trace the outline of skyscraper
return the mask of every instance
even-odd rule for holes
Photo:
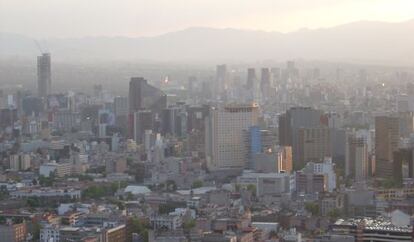
[[[228,169],[240,169],[244,168],[247,162],[247,150],[245,144],[245,138],[244,133],[252,126],[257,125],[258,122],[259,110],[257,105],[234,105],[211,109],[210,115],[206,122],[206,152],[208,168],[211,170]]]
[[[399,140],[399,121],[398,117],[380,116],[375,118],[375,146],[376,168],[376,176],[382,178],[391,178],[393,171],[393,152],[398,150]]]
[[[165,93],[159,89],[153,86],[148,84],[147,80],[141,77],[132,77],[129,84],[129,107],[130,113],[133,112],[145,109],[148,109],[155,113],[160,113],[166,106],[167,101]]]
[[[216,84],[214,88],[214,94],[216,98],[220,97],[220,95],[222,95],[226,85],[227,79],[227,66],[224,64],[220,65],[217,65],[216,70]]]
[[[139,111],[147,110],[151,111],[152,119],[153,121],[157,117],[159,117],[162,111],[167,105],[167,97],[165,93],[159,89],[153,86],[148,84],[147,80],[141,77],[134,77],[130,79],[129,88],[129,134],[130,138],[136,137],[136,132],[134,127],[136,127],[134,114]]]
[[[347,138],[346,146],[345,169],[345,175],[356,180],[354,181],[362,181],[368,178],[369,172],[369,168],[368,147],[366,142],[363,137],[357,137],[353,134],[350,134]]]
[[[306,163],[311,161],[316,163],[323,162],[325,157],[331,157],[332,155],[331,150],[330,129],[326,127],[313,127],[309,128],[300,128],[298,134],[298,152],[299,150],[298,160],[301,165],[305,165]]]
[[[268,92],[271,85],[271,76],[270,69],[268,68],[262,68],[261,71],[261,81],[260,86],[263,96],[266,96],[266,92]]]
[[[37,66],[38,86],[38,96],[44,98],[46,98],[51,92],[51,58],[49,53],[43,53],[42,55],[37,57]]]
[[[293,161],[296,162],[300,160],[299,155],[299,130],[302,128],[315,128],[321,126],[321,122],[322,112],[309,107],[294,107],[286,111],[286,113],[279,116],[279,144],[283,146],[292,146]],[[296,164],[293,165],[297,168],[301,168]]]
[[[257,80],[256,77],[255,69],[253,68],[248,68],[247,73],[247,79],[246,88],[253,91],[254,86]]]

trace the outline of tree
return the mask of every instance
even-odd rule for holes
[[[39,178],[39,183],[41,186],[48,187],[53,186],[53,185],[55,181],[55,173],[53,172],[51,173],[50,173],[48,177],[46,177],[42,175]]]
[[[39,207],[40,205],[40,201],[38,197],[29,197],[26,201],[27,205],[32,208]]]
[[[203,181],[199,180],[195,180],[192,185],[191,187],[192,189],[199,188],[203,186]]]
[[[333,209],[330,211],[329,210],[328,216],[332,219],[338,219],[341,215],[341,211],[339,209],[335,208]]]
[[[252,184],[248,184],[250,185],[247,185],[247,190],[251,192],[253,196],[256,196],[257,191],[256,190],[256,186]]]
[[[177,186],[175,181],[171,180],[167,180],[166,183],[166,187],[167,191],[175,191],[177,190]]]
[[[135,218],[135,217],[131,219],[131,231],[132,233],[136,233],[142,236],[144,240],[144,242],[148,242],[148,225],[143,222],[137,218]]]
[[[39,241],[40,237],[40,231],[42,227],[39,222],[33,222],[32,225],[32,233],[34,241]]]
[[[192,220],[189,220],[183,223],[183,229],[186,230],[190,230],[196,226],[196,223],[194,219],[190,219]]]
[[[309,212],[314,216],[315,216],[319,215],[320,209],[319,210],[319,205],[316,203],[311,202],[307,202],[306,204],[305,202],[305,209]]]
[[[158,210],[160,214],[167,214],[174,211],[177,207],[175,204],[167,203],[165,204],[161,204],[160,203],[159,208]]]

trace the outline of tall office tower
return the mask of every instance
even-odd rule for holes
[[[253,93],[253,89],[256,83],[257,79],[256,75],[255,70],[254,68],[248,68],[247,73],[247,78],[246,87],[248,90],[252,90]]]
[[[193,155],[204,158],[205,156],[204,151],[205,153],[205,120],[207,116],[208,118],[210,108],[207,104],[202,106],[193,106],[187,107],[187,128],[188,138],[187,140],[189,152],[194,152]]]
[[[412,112],[401,112],[398,114],[399,118],[399,132],[401,136],[402,137],[407,138],[411,137],[410,136],[414,131],[414,113]]]
[[[370,174],[369,170],[368,145],[363,137],[358,137],[354,134],[349,134],[347,138],[346,145],[345,168],[345,173],[346,177],[352,178],[356,181],[363,181],[367,179]]]
[[[298,149],[299,153],[298,160],[299,164],[304,165],[308,162],[314,162],[316,163],[323,162],[326,157],[332,157],[331,146],[330,133],[330,129],[326,127],[313,127],[311,128],[300,128],[298,134]]]
[[[152,120],[155,120],[155,117],[159,117],[162,111],[167,105],[167,97],[165,93],[159,89],[153,86],[148,84],[147,80],[141,77],[134,77],[130,79],[129,88],[129,134],[130,138],[135,138],[134,125],[134,113],[141,110],[150,110],[153,116]]]
[[[132,77],[129,84],[129,107],[130,113],[145,109],[150,110],[155,113],[159,113],[166,107],[167,99],[165,93],[159,89],[153,86],[148,84],[147,80],[141,77]]]
[[[245,167],[247,162],[247,150],[245,144],[245,132],[250,127],[258,124],[259,110],[258,105],[234,105],[211,109],[209,117],[206,120],[206,152],[208,168],[211,170],[230,169],[241,169]]]
[[[290,79],[295,78],[297,78],[299,75],[299,70],[297,69],[294,61],[287,61],[287,65],[286,72],[284,76],[284,78]]]
[[[383,116],[379,116],[375,118],[375,146],[376,168],[376,176],[380,178],[392,178],[393,164],[393,152],[398,150],[399,140],[399,121],[398,117]]]
[[[154,126],[153,115],[151,111],[149,110],[139,110],[141,111],[134,112],[133,119],[133,137],[134,141],[138,144],[142,144],[144,140],[146,130],[153,130]]]
[[[115,97],[114,100],[114,109],[115,121],[115,125],[119,127],[120,128],[123,135],[127,135],[128,133],[128,116],[129,112],[128,101],[128,97]]]
[[[407,177],[410,178],[414,178],[414,149],[412,148],[402,148],[395,151],[394,150],[393,157],[393,180],[399,184],[400,185],[402,185],[403,179],[403,178]],[[403,171],[407,171],[408,169],[408,173],[403,172]]]
[[[261,153],[273,153],[274,151],[273,149],[276,145],[276,141],[277,139],[275,134],[271,131],[262,129],[258,126],[252,126],[247,130],[245,132],[246,149],[248,152],[248,158],[249,162],[248,167],[250,168],[254,167],[252,166],[254,155]]]
[[[163,110],[161,116],[162,122],[161,127],[161,131],[163,135],[167,135],[166,134],[178,137],[185,137],[187,133],[187,113],[184,105],[175,105],[167,108]]]
[[[272,69],[271,67],[271,73],[273,77],[273,81],[279,81],[281,77],[281,69],[277,67],[273,67]]]
[[[198,98],[195,95],[195,86],[197,81],[197,77],[193,76],[190,76],[188,79],[187,95],[187,99],[192,100]]]
[[[123,116],[127,116],[128,114],[128,99],[127,97],[123,97],[119,96],[114,98],[114,111],[115,117]]]
[[[227,83],[226,84],[228,77],[227,68],[228,67],[224,64],[220,65],[217,65],[216,70],[216,84],[214,88],[214,94],[216,98],[220,97],[220,95],[222,95],[226,87]]]
[[[268,68],[262,68],[261,71],[261,77],[260,88],[262,95],[265,99],[269,98],[271,93],[270,91],[271,87],[271,76],[270,69]]]
[[[321,126],[321,121],[322,113],[320,110],[316,110],[309,107],[294,107],[290,109],[285,113],[279,116],[279,144],[283,146],[292,146],[293,161],[299,161],[299,132],[300,128],[315,128]],[[294,168],[300,168],[299,164],[294,164]]]
[[[49,53],[43,53],[42,55],[37,57],[37,66],[38,86],[38,96],[44,98],[46,98],[51,92],[51,58]]]

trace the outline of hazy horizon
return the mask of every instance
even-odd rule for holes
[[[312,29],[327,28],[359,21],[403,22],[414,18],[412,11],[414,7],[414,2],[407,0],[347,0],[331,1],[327,0],[307,1],[295,0],[287,1],[275,0],[247,1],[230,0],[222,1],[217,0],[203,1],[173,1],[157,0],[148,2],[144,0],[135,1],[95,0],[84,1],[76,0],[64,0],[60,1],[46,0],[33,1],[13,0],[1,0],[0,5],[0,32],[14,33],[29,36],[35,38],[78,38],[95,36],[118,37],[149,37],[194,27],[225,28],[287,33],[297,31],[301,29]]]

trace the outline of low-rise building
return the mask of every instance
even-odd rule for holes
[[[172,215],[157,215],[159,216],[155,216],[151,217],[150,222],[154,229],[162,229],[175,230],[181,227],[182,223],[182,220],[180,216]]]

